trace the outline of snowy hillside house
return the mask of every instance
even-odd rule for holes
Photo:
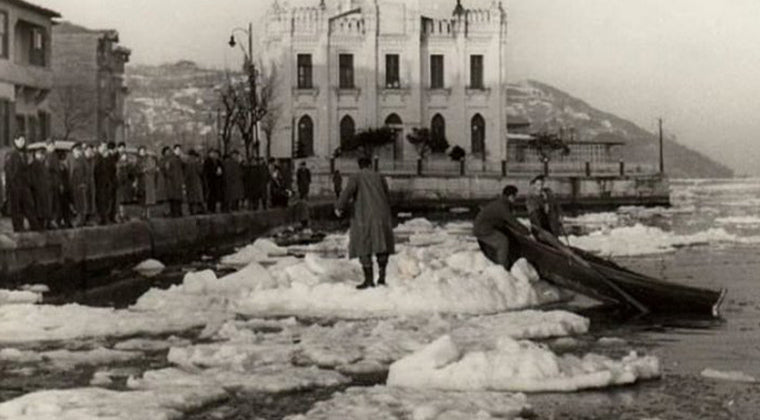
[[[395,130],[397,140],[378,153],[382,160],[415,161],[418,154],[405,137],[415,128],[429,128],[431,132],[445,137],[451,145],[458,145],[474,158],[500,163],[506,156],[506,49],[507,29],[506,14],[500,1],[478,1],[478,9],[466,8],[468,1],[444,0],[434,3],[418,0],[314,0],[310,6],[285,8],[276,0],[267,14],[266,50],[272,52],[281,79],[279,95],[282,105],[278,123],[272,138],[272,153],[279,157],[316,157],[325,159],[360,130],[386,126]]]
[[[54,27],[55,42],[53,48],[54,87],[51,97],[51,107],[53,111],[53,135],[58,138],[92,141],[126,141],[126,126],[125,102],[128,92],[125,79],[125,65],[129,60],[130,50],[119,45],[119,33],[114,30],[95,30],[86,28],[67,22],[62,22]]]
[[[49,135],[50,119],[49,94],[53,84],[53,73],[51,67],[51,37],[52,19],[60,16],[57,12],[20,0],[0,0],[0,149],[10,147],[16,132],[26,135],[29,141],[41,140]]]

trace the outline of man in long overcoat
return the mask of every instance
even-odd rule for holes
[[[556,237],[560,237],[564,231],[561,222],[561,210],[551,190],[545,187],[545,179],[543,175],[538,175],[532,179],[530,184],[532,188],[531,194],[526,198],[526,206],[531,224],[532,232],[537,239],[541,240],[538,228],[550,233]]]
[[[359,161],[360,172],[350,177],[346,187],[342,192],[335,206],[336,215],[341,216],[353,202],[349,242],[349,258],[359,258],[364,274],[364,282],[356,287],[360,289],[374,287],[373,274],[372,255],[376,256],[379,268],[378,285],[385,285],[385,275],[389,254],[395,253],[395,247],[388,186],[386,180],[382,176],[371,169],[371,162],[369,158],[361,157]]]
[[[162,154],[165,158],[162,169],[164,174],[166,189],[166,195],[170,205],[170,217],[182,217],[183,188],[184,180],[183,164],[180,157],[181,153],[181,145],[175,145],[172,152],[167,146]]]
[[[72,192],[74,207],[77,213],[77,220],[74,226],[79,227],[86,225],[87,217],[89,213],[90,198],[89,181],[89,165],[86,158],[83,154],[80,144],[75,144],[72,149],[73,159],[71,160],[70,177],[70,184]]]
[[[45,159],[45,165],[48,171],[50,184],[49,194],[50,206],[50,218],[48,223],[50,228],[56,227],[63,217],[62,205],[64,190],[64,180],[61,176],[61,172],[62,165],[61,161],[56,150],[54,141],[50,140],[46,143],[47,152]]]
[[[215,213],[218,207],[222,206],[224,191],[223,165],[219,157],[219,150],[213,149],[209,151],[208,156],[203,165],[203,171],[204,177],[207,207],[210,213]]]
[[[52,219],[51,208],[50,181],[50,176],[47,168],[45,164],[46,153],[45,149],[36,149],[33,154],[33,160],[29,166],[29,172],[31,188],[35,204],[37,223],[42,231],[48,226],[48,222]]]
[[[189,208],[190,214],[195,215],[203,213],[204,194],[203,187],[203,171],[198,153],[191,149],[188,153],[188,157],[184,167],[186,198]]]
[[[24,230],[24,219],[28,219],[31,230],[39,230],[38,226],[35,207],[30,186],[29,171],[26,150],[26,140],[24,136],[20,135],[14,139],[14,147],[6,154],[4,163],[6,190],[6,198],[8,202],[8,210],[10,214],[14,231],[19,232]]]
[[[297,171],[296,170],[296,175],[297,185],[299,193],[299,198],[303,200],[307,199],[309,192],[311,181],[311,173],[307,166],[306,167],[306,162],[301,162]]]
[[[238,151],[233,151],[232,154],[226,157],[223,162],[224,195],[225,199],[225,209],[229,211],[235,211],[239,210],[239,202],[244,199],[243,173],[240,161],[240,155]]]
[[[112,207],[115,203],[115,184],[116,162],[112,157],[112,150],[106,142],[99,144],[98,153],[95,157],[94,164],[95,202],[99,223],[104,225],[112,222],[111,212]]]

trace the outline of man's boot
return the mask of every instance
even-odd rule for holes
[[[373,270],[372,266],[364,266],[362,267],[364,274],[364,282],[356,287],[357,289],[362,290],[370,287],[374,287],[375,286],[373,280]]]
[[[386,267],[384,266],[380,266],[379,269],[379,275],[377,283],[378,286],[385,286],[386,284],[385,279],[386,271]]]

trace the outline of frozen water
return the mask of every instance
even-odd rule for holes
[[[760,217],[754,216],[730,216],[728,217],[720,217],[715,219],[715,222],[719,224],[730,225],[760,225]]]
[[[350,388],[343,392],[334,394],[331,399],[317,403],[307,413],[288,417],[287,420],[375,419],[446,420],[461,420],[516,419],[530,412],[530,406],[524,394],[488,392],[459,392],[407,389],[379,386],[367,388]]]
[[[387,385],[429,389],[522,391],[527,392],[556,391],[564,392],[632,383],[638,380],[658,377],[660,373],[659,360],[653,356],[640,357],[633,352],[619,361],[595,354],[588,354],[581,358],[571,355],[557,356],[544,346],[528,341],[517,341],[509,337],[500,337],[495,347],[487,350],[466,351],[461,348],[447,334],[417,352],[390,365]]]
[[[59,367],[65,368],[83,364],[94,365],[102,365],[115,362],[122,362],[136,359],[142,357],[142,353],[107,349],[102,347],[85,351],[72,351],[63,349],[50,351],[39,352],[9,348],[0,349],[0,361],[20,363],[43,362],[48,362]]]
[[[427,219],[423,218],[415,218],[400,224],[394,228],[394,233],[413,233],[430,232],[436,229],[435,225]]]

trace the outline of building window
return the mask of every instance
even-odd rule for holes
[[[298,126],[298,143],[296,153],[296,158],[302,158],[309,157],[314,155],[314,148],[313,143],[314,131],[313,120],[307,115],[305,115],[299,119]]]
[[[353,54],[339,54],[339,87],[343,89],[350,89],[355,87],[354,82],[354,71]]]
[[[13,136],[22,136],[27,137],[26,126],[26,119],[25,115],[21,114],[17,114],[16,117],[16,132]]]
[[[0,11],[0,58],[8,58],[8,13],[5,11]]]
[[[312,76],[312,61],[311,54],[298,54],[297,61],[298,89],[310,89],[313,87]]]
[[[34,27],[31,29],[32,41],[30,47],[30,64],[38,66],[46,66],[45,53],[45,35],[43,29],[38,27]]]
[[[27,135],[29,143],[39,141],[38,121],[36,116],[29,116],[27,123]]]
[[[400,88],[399,63],[399,54],[386,54],[385,58],[386,60],[386,88]]]
[[[43,111],[38,111],[39,131],[39,140],[43,141],[48,139],[50,136],[50,114]]]
[[[444,55],[430,55],[430,87],[434,89],[439,89],[444,87]]]
[[[355,125],[354,121],[350,116],[346,115],[341,119],[340,124],[340,145],[341,149],[345,150],[347,145],[349,145],[353,138],[355,134]]]
[[[446,131],[445,120],[441,114],[437,114],[432,118],[431,125],[431,136],[435,139],[446,139]]]
[[[476,114],[471,121],[471,153],[475,155],[480,155],[485,159],[485,121],[480,114]]]
[[[483,76],[483,55],[470,55],[470,88],[475,89],[484,89]]]
[[[0,99],[0,146],[11,146],[10,131],[10,101],[4,99]]]

